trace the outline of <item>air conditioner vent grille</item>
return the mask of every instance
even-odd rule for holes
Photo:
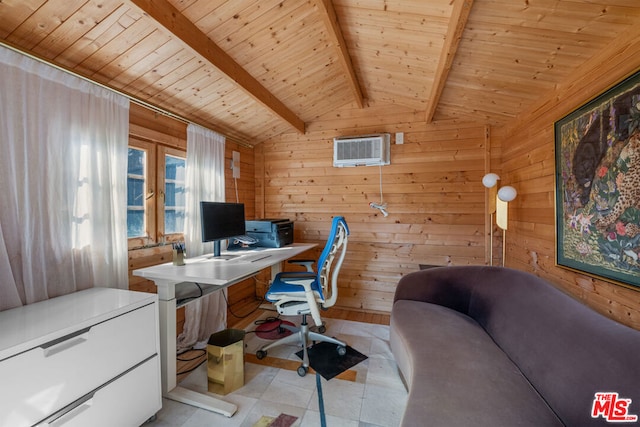
[[[338,143],[338,157],[342,159],[350,160],[377,158],[381,156],[380,144],[375,142],[377,141],[371,137],[350,142],[343,141]]]
[[[340,167],[366,165],[364,166],[383,165],[389,165],[390,138],[390,134],[381,134],[379,135],[370,135],[358,137],[350,137],[334,138],[334,166]]]

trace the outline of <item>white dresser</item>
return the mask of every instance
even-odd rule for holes
[[[161,385],[159,353],[159,329],[157,295],[153,294],[105,288],[95,288],[5,311],[0,312],[0,427],[39,426],[101,426],[138,427],[161,408]]]

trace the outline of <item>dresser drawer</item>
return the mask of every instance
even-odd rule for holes
[[[150,416],[161,409],[159,366],[159,356],[157,355],[97,390],[93,391],[49,418],[38,425],[38,427],[100,427],[129,426],[134,427],[142,425]],[[132,396],[128,399],[123,399],[123,396]]]
[[[0,389],[0,426],[8,425],[12,426],[32,425],[83,396],[90,390],[96,389],[139,363],[156,354],[157,331],[156,326],[157,304],[149,304],[103,322],[90,326],[4,360],[0,362],[0,375],[3,385]]]

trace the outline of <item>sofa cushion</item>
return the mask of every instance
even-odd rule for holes
[[[548,426],[562,425],[554,413],[509,358],[494,342],[481,326],[467,315],[439,305],[409,300],[399,300],[393,305],[390,337],[393,353],[409,389],[409,397],[402,424],[406,426]]]
[[[591,418],[591,411],[595,394],[601,392],[616,392],[623,398],[632,399],[631,413],[638,415],[640,406],[640,337],[639,332],[601,315],[537,277],[517,270],[486,269],[467,271],[460,269],[460,275],[472,273],[474,278],[469,313],[489,334],[492,338],[514,362],[550,405],[566,425],[573,426],[606,425],[602,418]]]

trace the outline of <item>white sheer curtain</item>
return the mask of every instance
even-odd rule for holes
[[[185,222],[185,240],[187,256],[192,257],[213,252],[213,243],[201,243],[200,201],[225,201],[224,163],[225,145],[225,136],[194,124],[189,124],[187,130],[187,146],[185,196],[186,209]],[[226,327],[227,309],[223,291],[214,293],[188,304],[185,309],[185,322],[183,331],[177,339],[177,347],[179,351],[193,347],[203,347],[211,334]]]
[[[129,101],[124,97],[6,48],[0,47],[0,135],[2,151],[0,161],[0,311],[91,287],[127,287],[126,189]]]

